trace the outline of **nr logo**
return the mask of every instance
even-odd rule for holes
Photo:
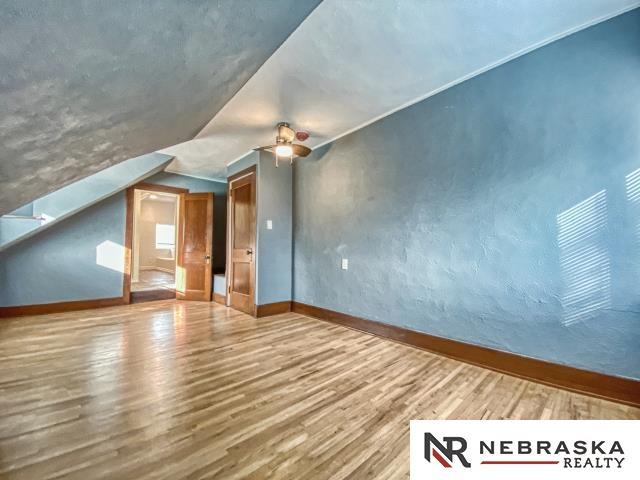
[[[467,460],[463,454],[467,448],[467,442],[465,438],[461,437],[443,437],[443,443],[430,433],[426,432],[424,435],[424,458],[430,463],[432,457],[437,461],[445,468],[452,468],[454,461],[454,457],[457,457],[457,462],[466,468],[470,468],[471,464]]]

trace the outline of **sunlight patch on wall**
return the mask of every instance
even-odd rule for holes
[[[627,198],[629,202],[635,205],[640,205],[640,168],[626,175],[625,179]]]
[[[112,241],[104,241],[96,247],[96,264],[109,269],[123,273],[125,265],[125,247]]]
[[[635,243],[635,254],[633,260],[637,269],[638,256],[640,245],[640,168],[626,175],[625,180],[627,199],[630,205],[630,212],[633,224],[633,232]]]
[[[625,176],[625,180],[627,199],[632,208],[632,213],[634,216],[634,232],[636,243],[640,244],[640,168]]]
[[[569,325],[592,317],[597,311],[610,306],[611,296],[610,259],[605,237],[607,220],[606,190],[602,190],[567,210],[557,215],[558,239],[560,250],[560,263],[564,288],[562,298],[564,325]]]

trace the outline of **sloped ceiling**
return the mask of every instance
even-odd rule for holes
[[[210,177],[225,177],[225,165],[257,146],[274,143],[274,125],[280,121],[289,121],[293,126],[311,132],[307,145],[317,147],[426,97],[550,42],[638,6],[638,0],[451,0],[444,1],[407,0],[324,0],[232,99],[193,140],[163,151],[176,157],[168,170]]]
[[[225,179],[227,165],[253,148],[274,141],[274,124],[282,120],[312,133],[307,145],[318,147],[382,117],[538,47],[640,5],[640,0],[401,0],[304,0],[85,0],[81,1],[5,0],[0,3],[0,214],[123,160],[158,150],[176,157],[168,170],[213,179]]]
[[[320,0],[145,0],[88,0],[82,1],[2,0],[0,9],[0,214],[8,212],[34,199],[118,162],[193,138],[318,4]]]

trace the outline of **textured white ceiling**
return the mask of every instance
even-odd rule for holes
[[[305,143],[312,148],[329,142],[449,87],[559,38],[639,6],[639,0],[377,0],[324,0],[193,140],[161,151],[177,157],[167,170],[210,178],[226,178],[226,165],[246,155],[253,147],[274,142],[276,122],[289,121],[295,128],[309,131],[312,137]]]
[[[321,0],[161,0],[86,0],[80,1],[0,0],[0,215],[124,160],[193,138],[261,66]]]

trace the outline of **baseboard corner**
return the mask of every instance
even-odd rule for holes
[[[268,304],[256,305],[256,317],[260,318],[273,315],[291,312],[292,310],[292,301],[282,301],[280,302],[270,303]]]

